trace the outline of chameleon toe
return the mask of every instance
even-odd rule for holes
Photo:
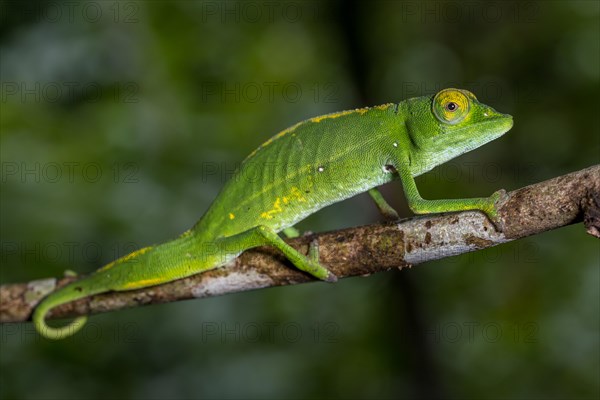
[[[330,283],[334,283],[338,281],[338,279],[336,275],[329,271],[328,274],[327,279],[326,277],[325,281]]]

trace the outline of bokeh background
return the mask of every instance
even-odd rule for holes
[[[2,1],[0,8],[1,146],[1,284],[61,275],[66,268],[85,274],[136,248],[172,238],[195,224],[243,157],[275,133],[305,118],[340,110],[397,101],[452,86],[470,89],[484,102],[515,117],[515,127],[502,138],[438,168],[416,181],[428,198],[485,196],[500,188],[510,190],[599,163],[600,153],[599,87],[600,3],[596,1],[455,2],[385,1],[173,1],[110,1],[73,3]],[[398,271],[344,280],[335,285],[315,283],[96,315],[82,333],[60,343],[38,338],[31,324],[4,324],[0,329],[0,397],[4,399],[166,398],[559,398],[590,399],[599,397],[600,246],[579,224],[494,248]],[[368,198],[362,195],[311,215],[298,228],[319,231],[375,222],[380,218]],[[384,186],[384,194],[403,215],[410,215],[398,183]]]

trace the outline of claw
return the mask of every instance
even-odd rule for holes
[[[326,282],[333,283],[337,282],[338,280],[337,276],[330,271],[328,271],[328,275],[326,279],[325,280]]]
[[[492,194],[489,199],[490,199],[489,207],[487,207],[484,211],[492,223],[496,230],[496,231],[501,232],[504,230],[504,225],[503,220],[499,218],[498,209],[509,199],[507,193],[504,189],[500,189]]]

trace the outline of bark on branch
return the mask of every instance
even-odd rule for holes
[[[340,278],[374,273],[395,268],[400,269],[429,261],[493,246],[527,236],[583,221],[589,234],[600,238],[600,164],[592,167],[510,192],[499,207],[502,232],[498,232],[485,216],[478,212],[451,213],[417,217],[388,223],[382,223],[301,237],[287,241],[293,246],[306,254],[310,241],[317,238],[320,246],[321,261]],[[220,295],[234,292],[314,281],[311,277],[295,269],[275,249],[259,248],[244,253],[228,266],[162,285],[128,292],[112,292],[83,299],[58,307],[50,312],[49,318],[60,318],[118,310],[124,308]],[[67,277],[59,279],[52,278],[17,284],[0,285],[0,322],[18,322],[28,320],[36,304],[51,291],[70,282],[76,278]]]

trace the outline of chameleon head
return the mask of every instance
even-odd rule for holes
[[[512,116],[500,113],[488,106],[479,102],[474,94],[466,90],[449,88],[442,90],[433,96],[420,97],[408,102],[409,114],[416,117],[406,124],[407,130],[414,147],[413,159],[421,164],[414,169],[419,174],[427,171],[451,159],[481,146],[501,136],[509,130],[513,124]]]

